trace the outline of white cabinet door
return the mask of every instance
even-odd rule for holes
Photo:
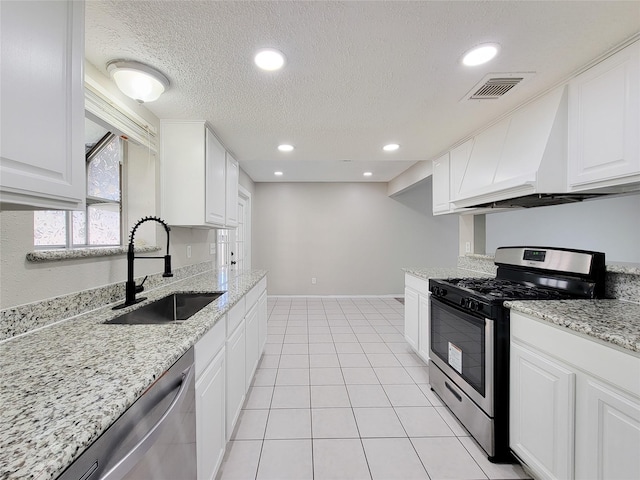
[[[207,223],[219,225],[225,225],[226,193],[225,194],[226,182],[226,153],[224,148],[217,139],[210,129],[206,127],[206,219]]]
[[[419,347],[418,352],[420,356],[425,362],[429,362],[430,332],[430,292],[427,296],[419,294]]]
[[[84,1],[38,1],[34,2],[0,2],[1,36],[0,68],[2,72],[0,109],[0,203],[3,209],[24,208],[78,209],[84,206],[86,186],[84,144]]]
[[[575,374],[562,365],[547,358],[528,348],[512,342],[510,353],[510,447],[531,469],[539,478],[552,479],[573,479],[574,454],[573,441],[575,387]]]
[[[246,383],[245,387],[245,391],[248,391],[255,371],[260,358],[260,326],[258,310],[258,305],[256,302],[249,310],[245,318],[245,324],[246,334],[245,343],[246,347],[245,378]]]
[[[404,329],[405,339],[413,349],[417,352],[419,348],[419,316],[420,312],[419,299],[419,294],[414,290],[409,288],[405,288],[405,294],[404,298],[405,302],[404,313]]]
[[[226,158],[226,225],[229,227],[238,227],[238,193],[239,171],[239,167],[237,162],[227,151]]]
[[[162,216],[170,225],[190,227],[225,228],[226,204],[226,154],[225,150],[206,123],[201,121],[162,120],[160,136],[161,148],[162,206]]]
[[[576,478],[605,480],[614,479],[640,479],[640,399],[635,398],[591,377],[586,377],[580,381],[576,427]]]
[[[568,180],[569,186],[576,190],[597,186],[607,186],[626,183],[629,175],[640,175],[640,42],[636,42],[588,70],[571,81],[569,85],[569,111]]]
[[[432,188],[432,197],[433,201],[432,206],[433,215],[444,213],[448,213],[450,209],[450,174],[449,170],[450,166],[449,153],[448,153],[433,161]]]
[[[266,342],[267,336],[268,317],[267,294],[265,289],[261,295],[258,302],[259,331],[260,339],[260,352],[263,353]]]
[[[204,371],[195,386],[196,398],[196,412],[197,474],[199,480],[210,480],[214,479],[224,455],[226,444],[225,425],[226,421],[225,410],[225,352],[224,347]]]
[[[243,320],[234,332],[228,338],[226,344],[226,432],[227,441],[231,437],[233,430],[241,411],[245,396],[245,324]]]

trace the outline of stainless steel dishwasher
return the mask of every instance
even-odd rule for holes
[[[164,374],[60,476],[59,480],[118,480],[122,479],[189,480],[196,478],[195,378],[194,369],[194,351],[192,347]]]

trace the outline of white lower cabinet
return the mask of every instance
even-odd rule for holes
[[[243,319],[236,329],[228,338],[226,344],[226,360],[227,364],[226,387],[226,439],[229,440],[240,413],[245,397],[246,390],[245,369],[246,361],[245,357],[246,353],[245,340],[245,321]]]
[[[214,479],[223,459],[226,444],[225,425],[226,420],[225,409],[225,352],[224,347],[206,369],[196,384],[196,408],[197,422],[196,426],[197,456],[197,471],[199,480],[209,480]]]
[[[246,348],[245,377],[246,382],[245,389],[248,391],[254,374],[261,356],[260,343],[260,330],[258,310],[258,303],[256,302],[248,311],[245,318],[245,330],[246,334],[245,341]]]
[[[628,480],[640,478],[640,357],[526,315],[512,311],[510,316],[511,338],[510,369],[510,447],[531,471],[536,479],[575,479]]]
[[[210,480],[215,478],[223,459],[227,443],[231,437],[245,400],[246,393],[250,385],[261,356],[266,338],[267,297],[265,277],[230,309],[195,345],[195,371],[197,470],[199,480]]]
[[[429,358],[430,318],[430,294],[428,290],[428,280],[419,278],[409,274],[405,274],[405,289],[404,330],[405,339],[416,353],[427,363]]]
[[[259,299],[258,304],[259,330],[260,341],[259,342],[260,348],[260,352],[264,351],[265,343],[266,345],[267,333],[268,312],[267,301],[267,294],[265,289],[262,293]]]
[[[579,383],[578,418],[586,419],[576,425],[576,479],[640,479],[640,403],[637,399],[614,387],[586,375]]]
[[[419,336],[418,353],[426,362],[429,358],[430,342],[430,293],[427,293],[427,295],[419,294],[419,326],[418,330]]]
[[[195,358],[196,380],[195,386],[196,406],[196,420],[197,470],[198,479],[214,479],[224,456],[226,443],[225,426],[226,419],[225,406],[226,401],[225,386],[226,363],[225,361],[226,319],[222,318],[195,344]]]
[[[404,305],[404,331],[405,339],[412,348],[417,351],[419,342],[419,296],[418,292],[405,286]]]
[[[573,477],[573,434],[575,374],[563,366],[544,357],[532,350],[512,342],[510,354],[511,381],[510,386],[510,441],[511,449],[534,471],[549,479],[565,479]]]

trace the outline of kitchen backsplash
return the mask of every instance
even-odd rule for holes
[[[496,275],[497,268],[494,262],[494,256],[475,254],[470,254],[468,255],[458,257],[457,267],[463,269],[475,271],[492,275]]]
[[[125,295],[125,283],[121,282],[32,303],[0,310],[0,341],[52,324],[124,299]],[[167,278],[163,278],[161,273],[149,275],[145,283],[145,288],[149,290],[214,269],[214,262],[205,262],[180,268],[173,270],[174,275],[168,283]],[[142,280],[137,278],[137,284]]]

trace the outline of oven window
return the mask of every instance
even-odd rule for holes
[[[442,303],[432,298],[431,305],[431,348],[434,354],[462,376],[465,381],[484,397],[485,394],[485,324],[484,319],[480,319]]]

